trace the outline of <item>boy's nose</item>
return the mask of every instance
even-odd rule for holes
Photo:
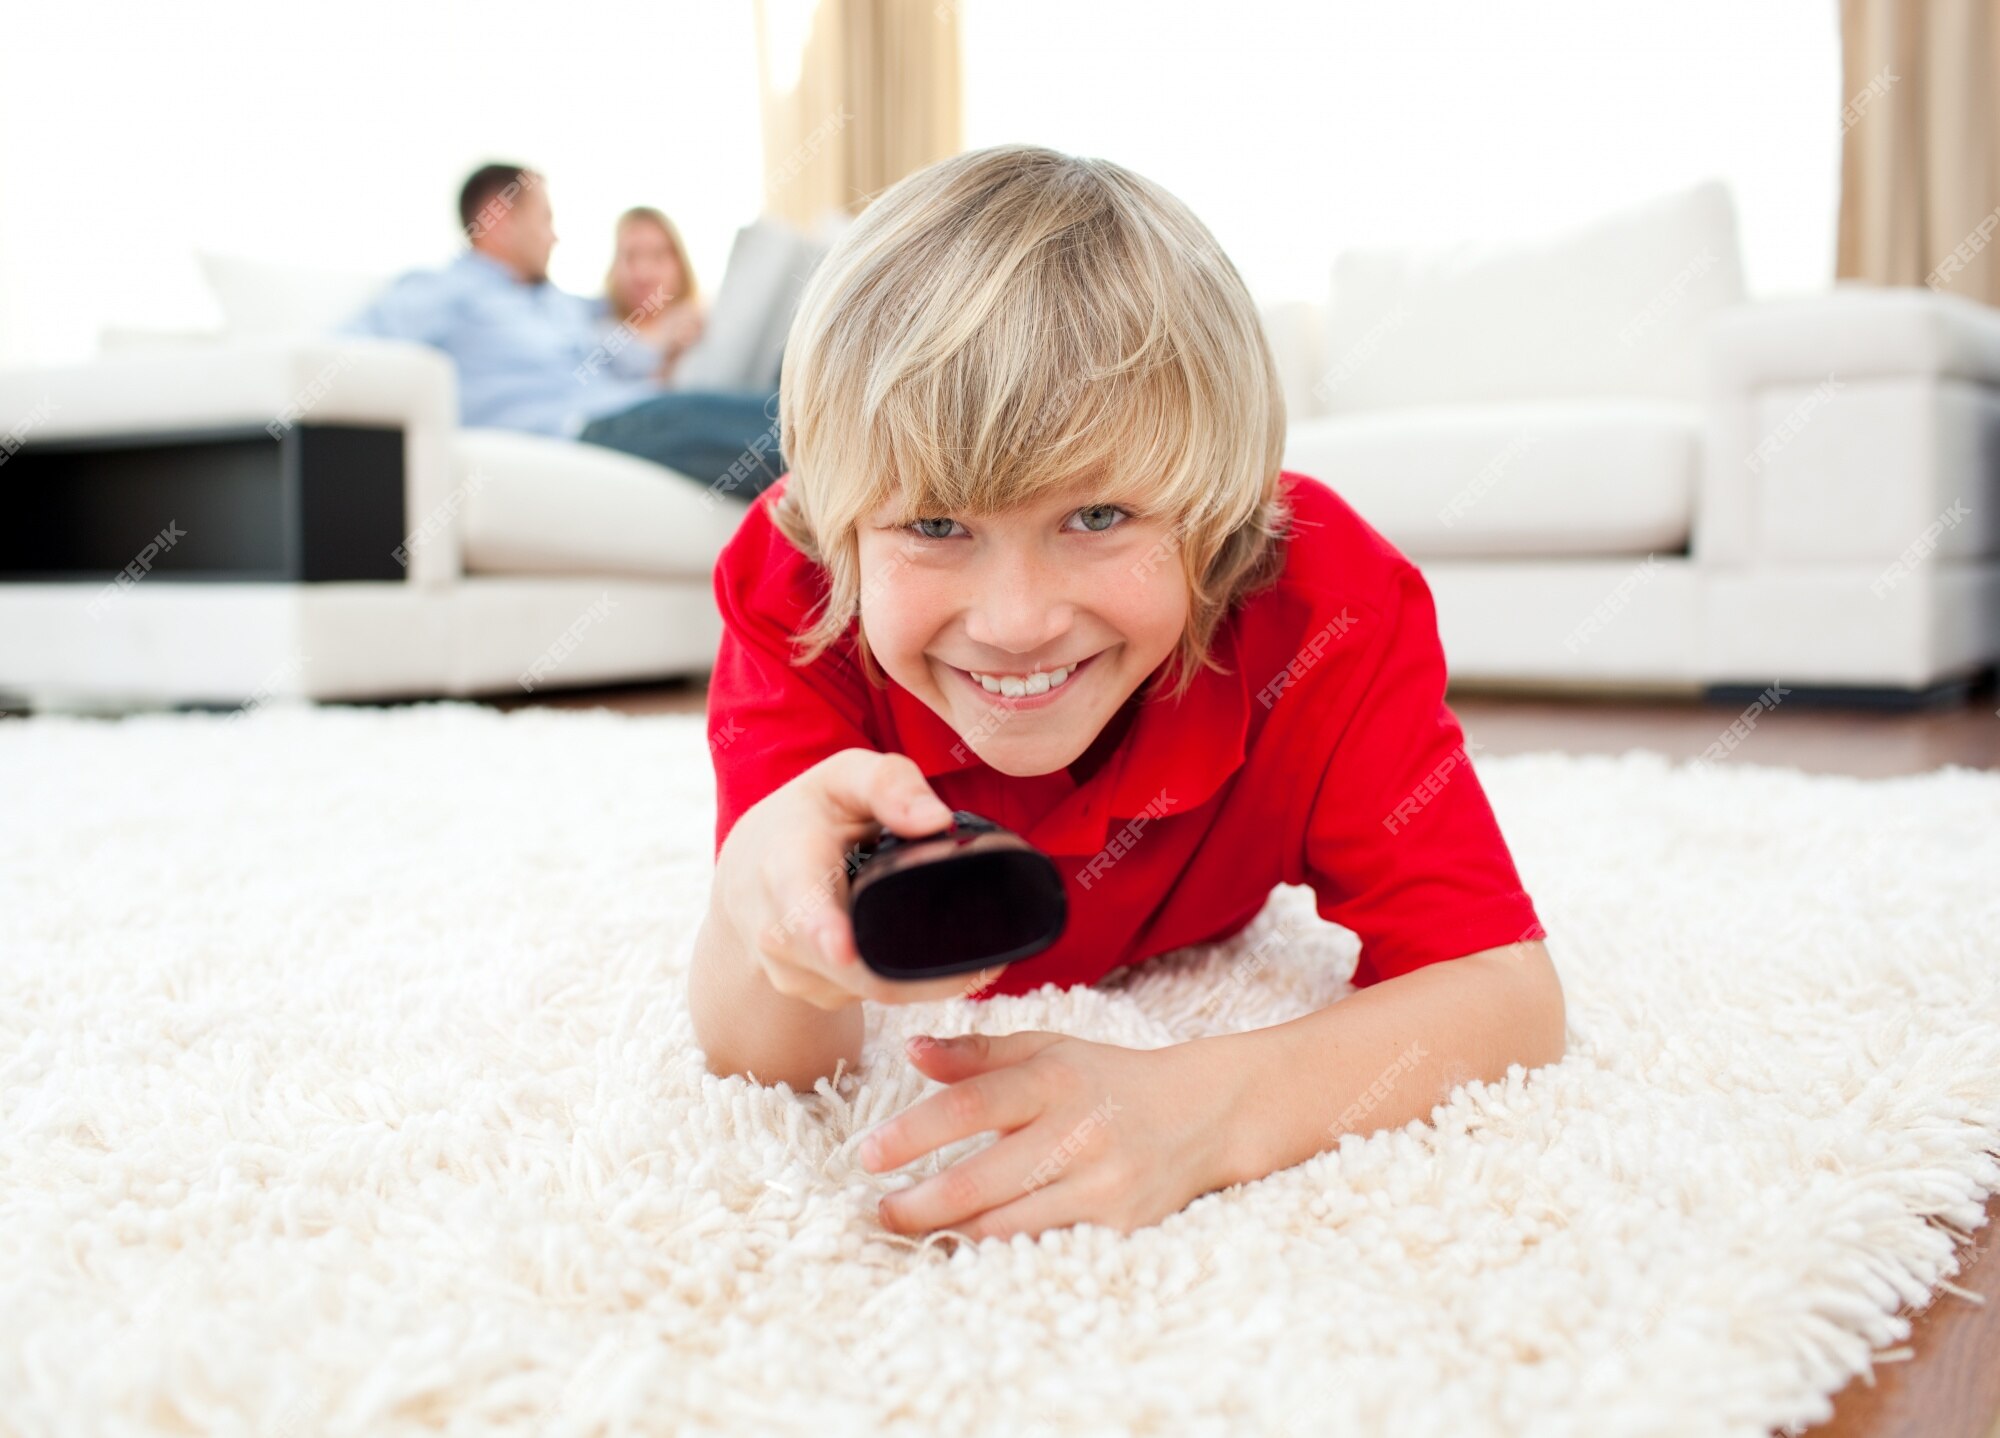
[[[1073,624],[1073,606],[1064,598],[1061,577],[1032,566],[1011,566],[1004,575],[994,574],[976,590],[966,621],[967,635],[976,643],[1010,655],[1030,656],[1047,652],[1057,645]]]

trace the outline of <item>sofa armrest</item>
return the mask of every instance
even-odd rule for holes
[[[1739,389],[1823,379],[1829,370],[1852,378],[1917,376],[1952,377],[2000,385],[2000,312],[1961,296],[1914,287],[1886,287],[1842,281],[1827,291],[1769,299],[1727,308],[1711,319],[1707,339],[1712,376],[1721,384]]]
[[[0,431],[15,430],[24,442],[85,440],[123,436],[267,432],[275,442],[294,425],[364,426],[401,431],[404,443],[404,507],[408,580],[419,585],[447,584],[461,573],[451,445],[457,426],[457,382],[450,358],[424,345],[374,338],[305,336],[167,346],[107,355],[80,365],[0,371]]]
[[[1693,529],[1693,554],[1707,564],[1741,567],[1865,561],[1889,564],[1915,547],[1944,558],[1971,558],[2000,553],[2000,312],[1958,296],[1919,289],[1840,284],[1825,292],[1750,303],[1716,314],[1706,336],[1708,426]]]

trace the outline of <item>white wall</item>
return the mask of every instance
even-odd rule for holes
[[[1113,159],[1167,186],[1208,223],[1260,299],[1323,298],[1333,251],[1349,243],[1441,243],[1550,229],[1714,174],[1731,184],[1738,204],[1748,284],[1755,294],[1824,287],[1833,276],[1842,96],[1836,0],[1337,0],[1230,0],[1226,5],[1084,4],[1072,0],[964,0],[968,147],[1023,140]]]
[[[718,284],[732,234],[762,206],[755,38],[748,4],[678,0],[571,0],[535,6],[376,0],[306,6],[214,0],[86,0],[8,8],[6,84],[0,86],[0,365],[86,358],[103,326],[202,327],[217,319],[192,257],[196,248],[384,273],[445,260],[459,247],[454,200],[465,173],[486,159],[517,159],[547,173],[560,237],[551,272],[564,286],[594,293],[609,255],[611,220],[628,204],[656,203],[680,223],[703,283]]]

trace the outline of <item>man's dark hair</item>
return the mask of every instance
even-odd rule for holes
[[[462,227],[470,238],[491,225],[493,216],[482,217],[482,211],[495,200],[505,195],[509,204],[515,195],[535,182],[535,172],[516,164],[490,163],[477,168],[464,182],[459,195],[459,214]]]

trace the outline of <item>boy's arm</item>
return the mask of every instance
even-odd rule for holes
[[[1352,993],[1327,1008],[1281,1025],[1222,1037],[1222,1057],[1244,1073],[1243,1118],[1232,1138],[1242,1176],[1261,1176],[1333,1147],[1343,1132],[1368,1133],[1422,1119],[1463,1081],[1501,1079],[1514,1062],[1531,1069],[1563,1056],[1566,1018],[1561,985],[1509,850],[1470,759],[1475,749],[1445,702],[1447,672],[1430,586],[1416,567],[1404,564],[1346,678],[1335,665],[1322,666],[1323,706],[1347,715],[1307,814],[1302,869],[1321,917],[1355,932],[1362,939]]]
[[[847,748],[879,748],[867,727],[866,683],[837,647],[807,667],[791,664],[791,637],[804,623],[806,602],[798,596],[817,587],[811,568],[776,528],[770,510],[783,494],[782,480],[754,503],[718,556],[711,582],[723,629],[708,686],[707,741],[716,776],[715,851],[719,867],[726,838],[750,808],[816,763]],[[735,932],[712,885],[706,917],[696,939],[688,977],[688,998],[696,1034],[712,1074],[753,1074],[760,1084],[788,1083],[797,1094],[809,1093],[820,1076],[833,1077],[840,1059],[859,1067],[865,1023],[860,1003],[831,1012],[773,989],[747,938]]]
[[[1192,1041],[1200,1063],[1237,1086],[1237,1121],[1228,1141],[1228,1183],[1245,1182],[1299,1163],[1337,1144],[1343,1132],[1365,1134],[1423,1119],[1458,1085],[1473,1080],[1499,1080],[1515,1062],[1529,1070],[1559,1060],[1565,1051],[1566,1013],[1561,983],[1544,945],[1530,940],[1435,963],[1353,992],[1330,1006],[1282,1024]]]
[[[761,1084],[788,1083],[796,1094],[810,1093],[820,1076],[833,1077],[842,1058],[850,1071],[858,1068],[864,1039],[864,1013],[859,1002],[831,1012],[779,993],[769,984],[755,957],[712,902],[695,941],[688,978],[688,997],[694,1029],[711,1073],[724,1077],[743,1073]]]

